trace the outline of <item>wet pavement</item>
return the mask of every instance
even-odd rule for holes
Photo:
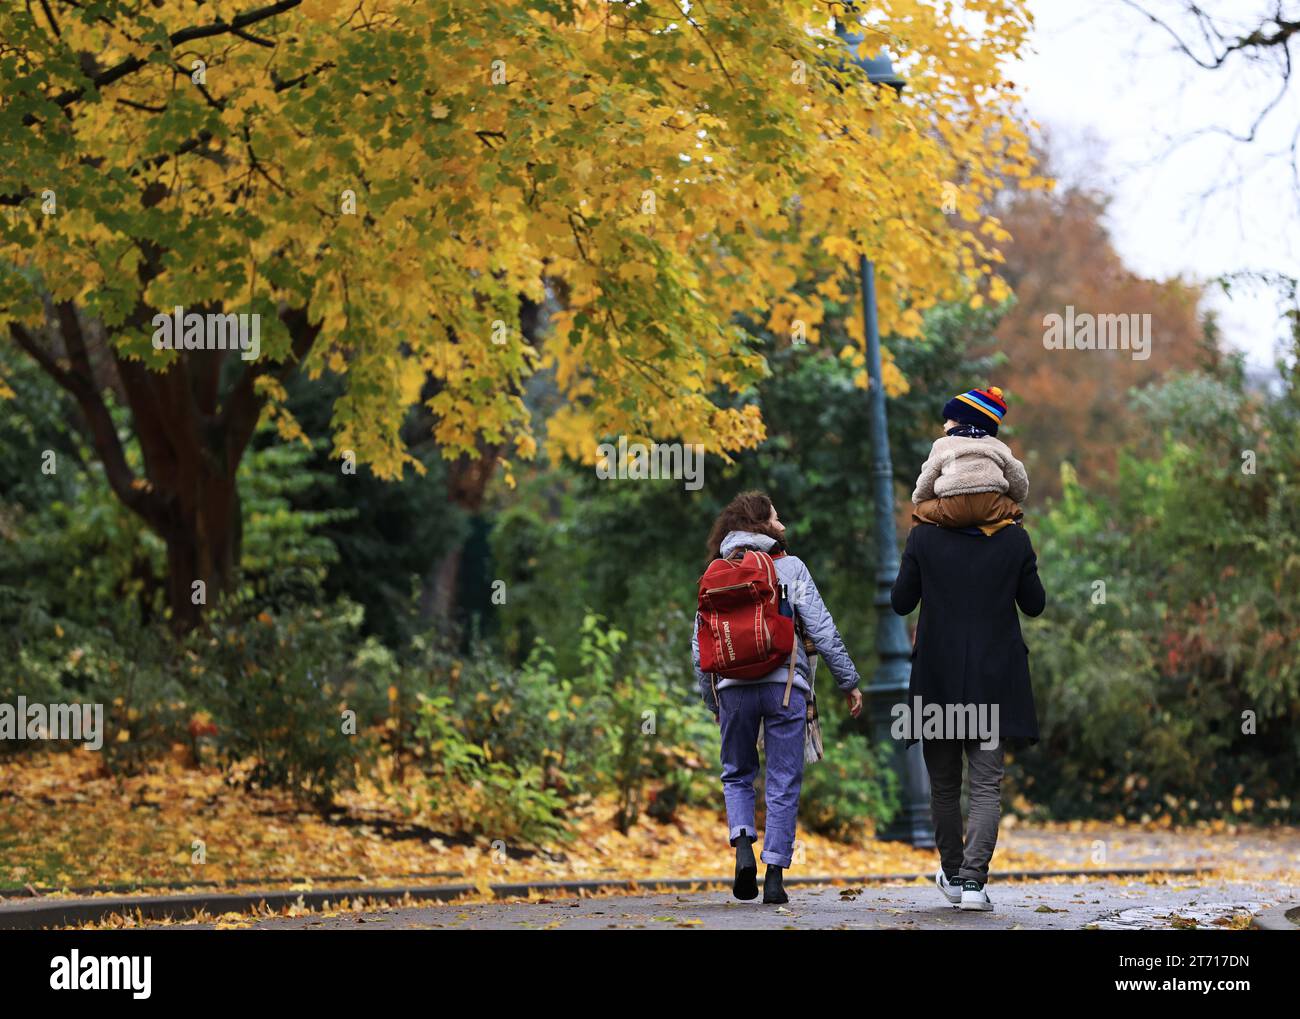
[[[1220,928],[1244,925],[1249,914],[1297,896],[1296,888],[1278,881],[1218,881],[1154,883],[1113,879],[1098,881],[989,883],[988,890],[996,908],[988,912],[963,911],[949,905],[932,884],[791,888],[788,906],[771,906],[734,900],[725,889],[696,892],[388,908],[370,912],[263,919],[251,925],[260,929],[978,929],[1129,929]]]

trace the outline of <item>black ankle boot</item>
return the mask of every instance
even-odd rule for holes
[[[757,866],[752,848],[753,839],[745,835],[740,835],[735,842],[736,856],[735,878],[733,885],[733,894],[737,899],[751,900],[757,897],[758,893],[756,881]]]
[[[768,904],[786,904],[789,900],[783,886],[783,867],[768,865],[765,872],[763,903]]]

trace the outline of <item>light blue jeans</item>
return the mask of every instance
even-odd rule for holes
[[[760,721],[763,725],[766,763],[765,786],[766,816],[762,862],[787,869],[791,864],[804,762],[806,694],[797,687],[792,689],[789,707],[783,707],[784,683],[756,683],[719,689],[722,779],[731,843],[743,834],[756,840],[754,783],[760,762],[756,745]]]

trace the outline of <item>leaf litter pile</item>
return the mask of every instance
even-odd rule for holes
[[[0,764],[0,888],[17,889],[29,884],[43,890],[101,885],[252,881],[252,888],[309,877],[319,885],[330,876],[363,877],[369,883],[404,883],[412,875],[448,875],[425,883],[466,883],[719,876],[731,869],[722,814],[699,808],[681,808],[674,823],[662,824],[645,817],[624,836],[614,827],[615,802],[597,801],[574,809],[572,840],[552,846],[509,845],[489,837],[467,838],[448,828],[435,816],[405,815],[394,799],[370,784],[338,796],[333,811],[321,813],[302,808],[286,793],[231,784],[219,769],[196,769],[168,760],[157,761],[137,775],[105,776],[92,753],[44,754]],[[896,843],[861,842],[851,846],[803,832],[804,870],[811,873],[914,873],[931,867],[931,854]],[[203,841],[204,863],[195,862],[195,840]]]

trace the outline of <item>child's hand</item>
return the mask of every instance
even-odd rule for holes
[[[856,688],[846,692],[851,717],[858,718],[862,710],[863,702],[862,694],[860,689]]]

